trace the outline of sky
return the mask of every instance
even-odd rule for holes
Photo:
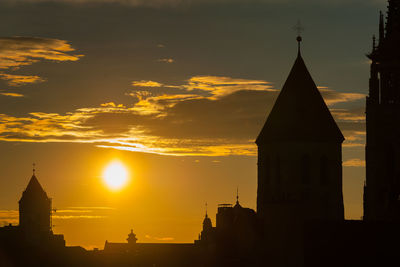
[[[369,62],[365,55],[371,51],[373,34],[377,34],[379,10],[386,11],[386,0],[337,0],[213,0],[5,0],[0,2],[0,152],[0,225],[18,222],[18,201],[32,174],[32,162],[36,163],[37,178],[53,201],[53,232],[64,234],[68,245],[103,248],[105,240],[123,243],[132,228],[140,242],[193,242],[200,231],[206,203],[214,224],[218,203],[234,203],[238,187],[242,205],[256,209],[256,146],[254,142],[266,119],[297,55],[296,32],[293,28],[299,19],[304,27],[302,49],[303,58],[346,139],[343,145],[343,187],[346,219],[359,219],[362,215],[362,188],[365,177],[364,147],[365,143],[365,97],[368,92]],[[111,190],[103,182],[102,171],[113,160],[121,161],[130,173],[128,185],[118,191]]]

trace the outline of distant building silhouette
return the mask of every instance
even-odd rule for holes
[[[10,225],[5,227],[0,227],[0,266],[53,266],[60,261],[61,257],[65,251],[65,241],[63,235],[54,235],[51,228],[51,200],[40,184],[35,174],[35,169],[31,178],[19,202],[19,220],[20,224],[17,226]],[[2,258],[7,254],[7,259]]]
[[[389,0],[389,8],[386,26],[382,13],[380,17],[379,44],[373,39],[373,51],[368,55],[372,62],[369,94],[366,109],[367,118],[366,179],[364,190],[364,220],[344,220],[344,213],[342,189],[342,144],[344,138],[308,71],[300,52],[301,36],[297,38],[299,48],[297,58],[269,116],[256,141],[258,148],[258,171],[257,212],[241,206],[238,193],[235,204],[218,204],[215,228],[206,210],[199,239],[192,243],[139,243],[132,229],[125,243],[105,242],[104,250],[87,251],[80,247],[66,247],[63,235],[53,235],[51,224],[51,201],[37,179],[34,172],[19,202],[20,226],[11,225],[0,228],[0,266],[186,266],[230,266],[316,267],[361,266],[398,266],[400,262],[398,257],[400,234],[400,167],[398,163],[400,156],[400,0]]]
[[[372,52],[368,56],[371,60],[371,74],[369,85],[369,93],[366,103],[366,120],[367,130],[366,153],[366,183],[364,189],[364,219],[370,221],[400,221],[400,167],[399,163],[400,155],[400,38],[400,1],[396,0],[389,0],[388,14],[385,27],[385,20],[382,12],[380,15],[379,36],[379,40],[377,45],[374,36]]]
[[[19,201],[19,223],[21,230],[32,233],[49,233],[51,230],[51,200],[43,189],[35,175],[35,168],[33,174],[28,184]]]

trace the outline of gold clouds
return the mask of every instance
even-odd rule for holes
[[[132,86],[145,87],[160,87],[164,85],[162,84],[154,81],[150,81],[143,80],[139,81],[134,81],[132,82]]]
[[[343,166],[348,167],[365,167],[365,163],[366,164],[364,160],[358,159],[350,159],[348,160],[343,162]]]
[[[69,61],[77,61],[84,55],[74,55],[70,53],[76,50],[67,42],[68,41],[48,38],[28,37],[2,37],[0,40],[0,69],[16,70],[22,67],[44,60],[60,62]],[[6,80],[10,86],[18,86],[26,84],[35,83],[45,81],[41,77],[34,75],[24,75],[18,74],[0,73],[0,79]]]
[[[77,61],[83,55],[71,55],[68,53],[75,50],[64,40],[46,38],[30,37],[4,37],[0,39],[0,69],[18,68],[25,65],[30,65],[40,60],[63,61]]]
[[[174,59],[170,58],[161,58],[163,59],[158,59],[158,62],[167,63],[173,63],[176,61]]]
[[[217,76],[194,76],[178,85],[171,85],[149,80],[132,81],[132,86],[137,87],[125,95],[132,101],[130,105],[111,102],[106,102],[96,107],[81,108],[65,114],[35,112],[23,117],[16,117],[0,113],[0,140],[7,141],[36,142],[71,142],[92,143],[98,147],[175,156],[186,155],[200,156],[256,155],[256,148],[254,141],[275,101],[279,91],[273,88],[270,82],[262,80],[254,80]],[[363,109],[348,110],[343,108],[334,108],[336,104],[358,101],[363,96],[351,93],[341,93],[323,87],[322,93],[327,102],[331,105],[331,109],[346,137],[348,146],[362,145],[365,135]]]
[[[1,92],[0,95],[11,97],[24,97],[24,96],[23,94],[8,92]]]
[[[45,80],[37,76],[17,75],[8,74],[2,73],[0,73],[0,79],[5,80],[7,80],[9,85],[12,86],[18,86],[31,83],[43,82]]]

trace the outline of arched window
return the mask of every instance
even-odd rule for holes
[[[306,185],[310,184],[310,157],[307,155],[303,155],[302,159],[301,160],[302,167],[301,176],[302,184]]]
[[[321,185],[327,185],[329,182],[329,173],[328,160],[326,156],[322,156],[320,160],[320,181]]]

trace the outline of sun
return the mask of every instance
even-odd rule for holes
[[[103,172],[103,180],[108,187],[113,190],[117,190],[121,189],[127,184],[128,180],[128,172],[126,167],[119,161],[113,161],[106,166]]]

